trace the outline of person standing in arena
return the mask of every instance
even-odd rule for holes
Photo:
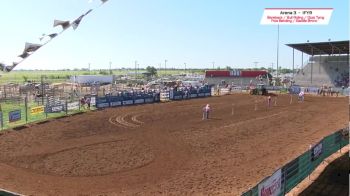
[[[210,106],[208,103],[203,109],[203,120],[208,119],[209,119],[209,114],[211,110]]]
[[[89,110],[90,110],[91,102],[91,98],[89,97],[87,97],[85,101]]]
[[[301,91],[299,94],[299,101],[303,102],[304,100],[304,91]]]
[[[272,101],[271,96],[268,96],[268,107],[271,107],[271,103]]]

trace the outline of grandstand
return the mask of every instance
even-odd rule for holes
[[[295,83],[304,86],[320,86],[325,85],[335,87],[349,87],[349,41],[339,41],[333,42],[329,41],[329,42],[308,43],[290,44],[286,44],[296,50],[297,50],[310,56],[308,60],[306,65],[301,68],[296,74],[294,78]]]

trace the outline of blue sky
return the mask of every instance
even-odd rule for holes
[[[312,42],[332,40],[349,40],[349,5],[348,0],[249,0],[242,1],[226,0],[110,0],[99,8],[100,1],[78,0],[0,0],[0,21],[1,27],[0,46],[0,62],[10,63],[23,51],[25,42],[39,43],[39,38],[42,33],[60,32],[60,28],[52,28],[54,19],[67,20],[73,20],[91,8],[96,8],[92,13],[85,17],[76,31],[70,28],[47,45],[43,47],[15,69],[44,69],[85,68],[90,62],[92,69],[109,68],[109,62],[112,61],[112,68],[134,67],[134,61],[138,61],[140,67],[164,65],[164,59],[168,60],[167,67],[184,68],[184,62],[188,67],[199,68],[212,67],[212,62],[221,67],[230,66],[236,68],[254,67],[254,62],[259,62],[258,66],[269,66],[276,61],[276,46],[277,26],[262,26],[260,22],[264,8],[289,7],[335,8],[329,25],[323,26],[280,26],[280,66],[288,68],[292,67],[292,50],[283,44],[304,42],[308,40]],[[296,66],[301,64],[301,53],[296,53]]]

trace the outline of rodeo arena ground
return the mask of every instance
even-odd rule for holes
[[[336,42],[295,44],[288,45],[294,50],[310,55],[308,63],[294,77],[294,82],[289,86],[273,85],[270,76],[258,78],[264,71],[239,71],[209,70],[198,88],[181,86],[177,81],[175,86],[152,89],[148,86],[139,91],[97,94],[88,96],[92,101],[91,110],[87,109],[82,112],[30,123],[0,131],[0,185],[3,194],[12,195],[214,195],[281,195],[288,194],[311,175],[316,168],[325,163],[328,157],[339,152],[345,153],[344,147],[348,145],[349,110],[348,99],[349,61],[342,61],[349,57],[349,41]],[[50,114],[54,110],[65,113],[68,108],[67,98],[50,102],[48,98],[43,98],[41,103],[39,98],[35,110],[40,110],[41,105],[45,105],[44,111]],[[331,195],[348,195],[348,190],[334,188]],[[260,95],[259,82],[264,84],[265,96]],[[333,47],[341,48],[338,56],[333,56]],[[85,93],[78,88],[74,92],[81,97]],[[84,103],[78,101],[79,109]]]

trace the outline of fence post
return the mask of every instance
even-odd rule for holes
[[[45,112],[46,116],[46,120],[48,117],[48,113],[47,109],[48,103],[48,98],[47,96],[47,101],[46,106],[44,106],[46,108]],[[43,104],[44,105],[44,101]]]
[[[25,101],[25,115],[26,123],[28,123],[28,98],[26,94]]]
[[[1,106],[1,103],[0,106],[0,122],[1,130],[3,130],[3,114]]]
[[[68,109],[67,96],[65,99],[65,103],[66,115],[68,115]]]

